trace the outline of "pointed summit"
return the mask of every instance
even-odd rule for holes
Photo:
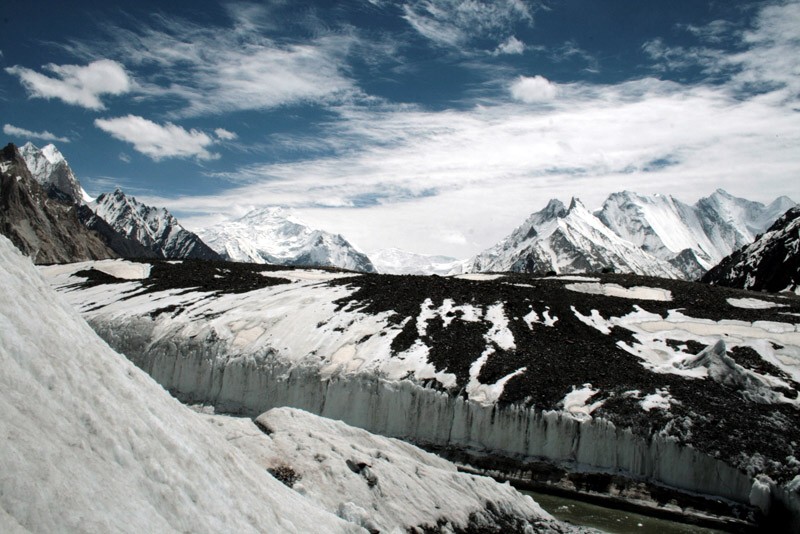
[[[48,144],[39,150],[33,143],[29,142],[22,146],[19,151],[34,179],[44,187],[49,197],[71,204],[82,204],[92,201],[91,197],[84,191],[75,175],[64,157],[54,144]]]

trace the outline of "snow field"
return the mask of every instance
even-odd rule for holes
[[[435,524],[443,518],[451,528],[466,528],[474,519],[471,515],[484,516],[489,502],[503,513],[515,517],[550,520],[550,516],[531,499],[519,493],[507,484],[500,484],[489,478],[458,473],[455,465],[405,442],[375,435],[334,420],[320,418],[300,410],[288,408],[275,408],[259,416],[256,421],[267,433],[261,430],[250,420],[217,415],[205,416],[208,421],[225,433],[227,439],[265,469],[288,469],[297,479],[292,488],[327,510],[371,530],[386,532],[405,532],[414,527]],[[483,520],[491,525],[491,517]]]
[[[0,408],[4,414],[0,421],[0,502],[2,530],[20,527],[33,532],[79,531],[100,532],[313,532],[358,532],[362,530],[322,510],[281,484],[225,440],[219,432],[197,430],[207,426],[201,417],[171,398],[157,383],[123,357],[111,350],[60,296],[53,294],[27,258],[20,255],[7,239],[0,236],[0,261],[6,274],[0,289]]]

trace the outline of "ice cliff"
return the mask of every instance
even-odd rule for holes
[[[777,518],[784,510],[798,511],[796,443],[800,442],[800,334],[797,323],[800,301],[671,280],[616,275],[537,278],[529,275],[465,275],[457,278],[363,275],[242,264],[152,263],[109,261],[42,268],[42,272],[79,310],[101,336],[184,401],[211,403],[220,410],[255,416],[274,406],[294,406],[388,436],[400,437],[450,453],[490,471],[539,480],[543,464],[548,482],[576,487],[591,479],[595,491],[645,495],[656,501],[668,487],[670,499],[699,494],[731,504],[735,510],[752,505]]]

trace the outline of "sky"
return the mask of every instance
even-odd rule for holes
[[[766,203],[783,194],[800,202],[800,1],[604,0],[390,0],[226,2],[222,1],[33,1],[15,4],[0,17],[0,119],[7,142],[57,145],[87,191],[94,195],[119,187],[143,202],[169,208],[188,229],[198,230],[266,206],[287,206],[312,225],[342,234],[366,253],[387,247],[466,258],[496,243],[552,198],[580,198],[589,209],[599,208],[607,195],[620,190],[669,194],[689,204],[721,187],[734,195]]]

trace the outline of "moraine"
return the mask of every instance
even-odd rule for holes
[[[78,309],[100,335],[183,401],[211,403],[219,410],[255,416],[275,406],[294,406],[382,434],[408,439],[484,471],[545,484],[707,511],[732,517],[780,521],[790,514],[796,527],[800,510],[797,444],[800,440],[800,335],[797,317],[800,299],[757,295],[758,300],[782,304],[774,307],[745,307],[733,305],[756,294],[677,281],[624,275],[541,278],[529,275],[501,275],[478,280],[439,277],[367,275],[337,271],[189,261],[179,263],[153,262],[149,269],[110,268],[90,262],[41,268],[44,274]]]

